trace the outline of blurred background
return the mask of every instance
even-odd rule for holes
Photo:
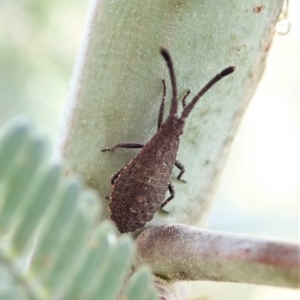
[[[290,241],[300,241],[299,233],[300,229],[299,215],[300,193],[300,73],[300,21],[298,15],[300,8],[300,1],[290,0],[288,15],[291,25],[290,31],[284,35],[276,34],[269,55],[265,72],[258,88],[244,116],[221,178],[209,223],[209,228],[217,230],[244,233]],[[68,89],[73,67],[82,37],[89,3],[83,0],[51,1],[25,0],[0,0],[0,126],[13,117],[20,115],[30,116],[48,135],[53,145],[58,135],[59,127],[68,93]],[[195,295],[194,299],[252,299],[299,299],[300,293],[294,290],[221,283],[188,283]]]

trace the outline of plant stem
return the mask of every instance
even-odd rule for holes
[[[179,224],[153,227],[145,230],[137,238],[138,253],[137,264],[146,264],[150,265],[154,273],[164,278],[175,280],[202,280],[246,283],[295,288],[300,288],[300,245],[296,244],[276,241],[241,235],[203,230],[202,230]]]
[[[264,69],[266,58],[283,0],[260,0],[260,10],[256,10],[257,0],[242,1],[238,0],[226,1],[196,0],[184,1],[172,0],[168,1],[154,0],[149,1],[131,0],[94,0],[91,5],[83,44],[75,68],[60,141],[57,147],[57,154],[63,157],[73,171],[81,175],[88,185],[96,189],[103,198],[110,193],[110,176],[117,170],[128,163],[136,154],[136,150],[118,150],[113,153],[101,153],[101,149],[111,146],[119,142],[131,142],[144,144],[155,133],[162,90],[161,79],[166,78],[167,89],[166,112],[170,103],[170,84],[165,64],[159,53],[159,49],[162,45],[169,50],[172,56],[178,84],[178,95],[180,99],[189,88],[194,96],[211,77],[224,68],[230,66],[237,66],[236,71],[230,78],[226,78],[203,97],[187,120],[179,149],[178,158],[186,167],[185,178],[189,184],[174,182],[176,193],[176,199],[168,205],[169,215],[156,214],[152,224],[164,224],[173,221],[194,225],[204,220],[212,200],[212,195],[237,127]]]

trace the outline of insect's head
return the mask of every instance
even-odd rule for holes
[[[183,134],[184,120],[175,115],[169,115],[169,116],[166,120],[162,125],[161,127],[165,127],[165,132],[170,133],[170,135],[174,135],[178,137],[179,136]]]

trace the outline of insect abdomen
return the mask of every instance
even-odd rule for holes
[[[111,211],[111,218],[116,224],[121,233],[126,232],[133,231],[144,226],[146,222],[150,221],[155,213],[160,207],[167,189],[165,186],[153,185],[140,181],[136,181],[136,178],[131,178],[131,182],[127,182],[123,181],[118,183],[119,180],[122,180],[122,174],[120,177],[115,183],[114,188],[110,196],[111,200],[109,207]],[[127,173],[123,175],[130,179]],[[133,179],[135,183],[132,185]]]

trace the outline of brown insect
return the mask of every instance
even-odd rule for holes
[[[192,100],[189,104],[186,104],[186,98],[190,92],[189,90],[182,99],[183,111],[179,118],[177,114],[178,106],[176,79],[170,54],[166,49],[161,48],[161,54],[165,60],[169,71],[172,89],[172,98],[170,114],[163,124],[163,120],[166,92],[165,82],[163,79],[163,93],[158,118],[157,132],[145,145],[136,143],[119,143],[109,148],[101,149],[102,152],[115,150],[117,148],[142,148],[138,155],[128,164],[115,173],[111,178],[112,190],[109,197],[110,201],[109,207],[111,212],[111,220],[113,220],[121,233],[133,231],[143,227],[145,223],[151,220],[156,212],[164,207],[170,200],[174,198],[175,191],[170,179],[174,165],[181,171],[176,178],[184,182],[181,178],[185,170],[184,166],[176,159],[180,138],[183,132],[185,120],[188,116],[201,96],[213,86],[217,82],[234,71],[234,67],[228,67],[211,79],[197,95]],[[170,194],[169,198],[164,200],[165,194],[169,188]]]

